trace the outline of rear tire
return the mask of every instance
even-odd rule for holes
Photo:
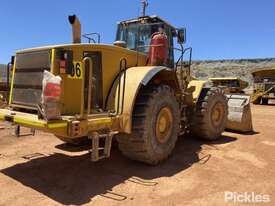
[[[228,110],[227,99],[222,89],[213,87],[214,88],[203,88],[201,95],[197,103],[196,108],[195,114],[193,116],[190,131],[191,135],[204,139],[211,140],[215,140],[219,138],[225,129],[226,124],[227,120]]]
[[[153,165],[155,165],[167,159],[173,150],[178,137],[180,122],[180,115],[179,106],[173,91],[169,86],[165,85],[156,86],[152,85],[140,89],[141,90],[136,98],[136,102],[134,107],[132,123],[132,134],[121,134],[117,136],[119,150],[127,157],[131,159],[147,163]]]

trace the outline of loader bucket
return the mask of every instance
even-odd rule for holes
[[[250,103],[250,97],[249,95],[237,94],[230,94],[226,95],[228,99],[228,120],[226,125],[226,129],[228,129],[241,132],[249,132],[253,131],[252,120],[251,110]]]

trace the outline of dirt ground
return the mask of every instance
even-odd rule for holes
[[[0,123],[0,205],[34,205],[38,206],[53,205],[132,205],[193,205],[202,205],[206,206],[221,205],[242,205],[234,202],[226,203],[224,197],[226,191],[242,193],[246,192],[264,195],[268,195],[272,201],[263,205],[275,205],[275,106],[252,106],[254,133],[248,135],[225,132],[219,141],[212,142],[202,141],[189,137],[180,138],[173,154],[165,163],[155,167],[149,166],[129,160],[122,156],[115,145],[112,151],[111,158],[94,163],[90,162],[86,148],[76,148],[67,146],[50,134],[39,132],[34,136],[25,136],[18,138],[12,136],[13,129],[8,124]]]

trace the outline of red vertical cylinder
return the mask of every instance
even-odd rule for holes
[[[163,33],[159,32],[157,32],[152,35],[151,40],[149,52],[148,56],[149,60],[149,65],[155,66],[159,66],[167,64],[168,56],[168,40],[167,36]]]

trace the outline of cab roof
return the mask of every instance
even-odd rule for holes
[[[172,28],[174,30],[176,30],[176,28],[169,23],[158,16],[156,15],[153,15],[149,16],[145,16],[131,19],[122,21],[117,23],[120,24],[127,24],[139,22],[143,21],[147,21],[147,23],[161,22]]]

